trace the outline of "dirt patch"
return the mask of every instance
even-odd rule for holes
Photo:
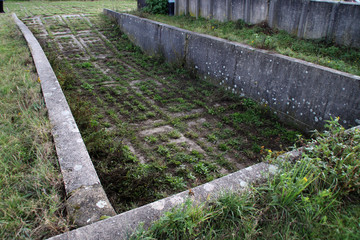
[[[169,66],[160,59],[146,56],[128,40],[127,36],[118,31],[112,22],[101,16],[70,15],[72,16],[56,16],[26,21],[32,27],[45,26],[46,30],[53,26],[52,34],[56,36],[53,41],[50,37],[46,41],[53,43],[52,49],[45,45],[50,59],[53,54],[54,66],[60,80],[99,176],[112,204],[118,213],[195,186],[258,162],[269,151],[283,150],[287,146],[292,145],[298,132],[281,124],[268,108],[257,104],[251,100],[242,98],[200,79],[196,79],[186,70]],[[71,29],[70,34],[63,29]]]

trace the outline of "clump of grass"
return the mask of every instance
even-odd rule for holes
[[[360,186],[359,182],[360,174],[358,170],[360,166],[360,129],[346,131],[338,122],[338,118],[329,122],[327,131],[323,133],[316,133],[316,137],[313,142],[308,144],[301,158],[294,163],[276,160],[269,153],[268,160],[277,163],[280,170],[268,183],[251,187],[248,191],[240,195],[235,193],[228,193],[216,200],[212,200],[195,206],[190,200],[168,212],[146,230],[140,227],[137,232],[132,235],[131,239],[272,239],[277,238],[294,239],[357,239],[360,235],[359,225],[360,213]]]
[[[45,105],[41,94],[39,81],[34,68],[29,50],[21,34],[15,25],[10,15],[3,13],[0,17],[0,72],[0,90],[1,94],[0,109],[0,182],[0,239],[37,239],[49,237],[67,231],[71,225],[64,214],[64,194],[61,175],[58,166],[54,147],[50,133],[51,126],[47,117]]]

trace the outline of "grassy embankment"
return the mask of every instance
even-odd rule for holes
[[[17,28],[9,14],[0,14],[0,92],[1,96],[0,107],[0,217],[0,239],[19,239],[32,238],[36,239],[46,237],[68,230],[69,224],[64,214],[64,195],[61,176],[57,162],[55,151],[50,132],[50,126],[40,88],[40,84],[32,60],[30,52],[22,35]]]
[[[265,49],[288,56],[300,59],[324,66],[356,75],[360,75],[360,50],[343,46],[338,46],[323,40],[308,40],[300,39],[285,32],[271,29],[266,24],[250,25],[240,20],[235,22],[227,22],[223,23],[215,20],[209,20],[202,18],[197,19],[193,17],[185,16],[152,15],[147,13],[133,12],[134,14],[189,30],[202,33],[207,34],[237,42],[243,43],[258,48]]]

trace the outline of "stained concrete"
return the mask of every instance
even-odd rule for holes
[[[152,55],[162,55],[169,62],[177,63],[185,61],[185,65],[203,77],[214,82],[239,95],[249,97],[272,108],[282,120],[294,123],[304,130],[322,129],[328,120],[340,116],[342,125],[346,127],[354,126],[360,124],[360,100],[358,96],[360,91],[360,77],[289,57],[263,50],[253,48],[249,46],[210,36],[189,31],[127,14],[120,14],[110,10],[104,10],[105,14],[110,15],[118,21],[123,32],[129,35],[129,39],[135,39],[134,43]],[[167,41],[164,37],[177,40],[173,42]],[[135,26],[128,24],[130,22],[136,22]],[[157,38],[153,37],[155,28]],[[166,42],[166,47],[160,46]],[[175,36],[170,36],[172,32]]]
[[[68,198],[67,207],[69,213],[75,224],[82,226],[92,223],[99,220],[101,216],[114,216],[115,212],[101,186],[100,181],[95,170],[70,109],[53,70],[47,58],[40,45],[29,29],[13,14],[16,23],[22,32],[28,44],[41,82],[41,87],[52,127],[52,133],[54,140],[59,163],[63,177],[66,193]]]

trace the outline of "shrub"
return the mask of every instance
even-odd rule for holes
[[[167,0],[146,0],[146,2],[147,6],[143,8],[144,11],[149,13],[156,14],[167,14],[167,10],[168,2]]]

